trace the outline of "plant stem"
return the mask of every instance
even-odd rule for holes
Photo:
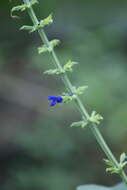
[[[119,164],[108,146],[105,141],[98,128],[96,124],[92,123],[91,122],[90,128],[97,141],[101,148],[108,158],[109,160],[113,162],[116,167],[119,167]],[[75,100],[77,107],[85,121],[88,120],[89,120],[90,116],[84,106],[82,102],[78,96],[77,96]],[[69,93],[73,93],[73,86],[70,81],[66,73],[63,73],[61,76],[63,82]],[[46,35],[44,30],[43,29],[39,29],[38,32],[43,43],[48,47],[50,47],[50,43]],[[38,25],[39,22],[32,7],[31,6],[28,10],[28,13],[34,25]],[[50,53],[56,67],[56,68],[61,69],[62,69],[62,67],[58,58],[54,50],[52,49],[51,53]],[[121,171],[120,175],[124,183],[127,185],[127,177],[124,171],[122,169],[122,173]],[[23,0],[25,4],[31,2],[28,0]]]

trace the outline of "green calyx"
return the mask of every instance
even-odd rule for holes
[[[62,97],[63,99],[63,103],[68,103],[75,99],[76,99],[76,95],[72,94],[74,95],[69,95],[65,93],[63,93]]]
[[[65,67],[63,67],[65,72],[72,72],[73,71],[72,67],[77,64],[79,63],[69,60],[64,66]]]
[[[29,26],[25,25],[20,28],[20,30],[27,30],[31,33],[39,30],[52,23],[53,21],[51,13],[48,17],[42,20],[37,24],[39,25]]]
[[[113,165],[115,164],[111,161],[107,159],[104,159],[104,161],[106,164],[107,165],[111,167],[106,168],[106,172],[110,172],[112,174],[120,174],[123,170],[123,168],[127,165],[127,161],[125,161],[126,157],[127,157],[125,153],[122,153],[120,156],[120,161],[118,165],[119,166]]]
[[[89,87],[85,86],[81,86],[77,88],[74,86],[73,86],[72,90],[72,94],[71,95],[67,93],[63,93],[63,97],[62,95],[63,99],[64,104],[65,103],[73,100],[74,99],[78,98],[76,97],[84,93],[84,91]]]
[[[42,53],[51,52],[54,48],[60,44],[60,40],[55,39],[51,41],[50,41],[48,46],[44,44],[44,45],[38,48],[38,53],[41,54]],[[47,74],[48,74],[48,73],[47,72]],[[50,73],[49,72],[49,74],[50,74]],[[54,74],[55,74],[55,73],[54,72]]]
[[[64,65],[65,66],[61,69],[51,69],[44,72],[44,74],[48,74],[50,75],[57,74],[55,75],[62,74],[68,71],[71,72],[72,72],[72,69],[73,65],[78,64],[77,62],[74,62],[70,60]],[[51,52],[54,47],[58,46],[60,42],[59,40],[52,40],[50,43],[49,47],[46,47],[46,45],[42,45],[44,46],[38,48],[38,53],[41,54],[39,53]],[[86,87],[80,87],[79,88],[77,91],[77,94],[81,93],[81,91],[84,91],[84,88],[86,89]]]
[[[96,113],[97,112],[93,111],[90,117],[86,119],[85,120],[84,116],[82,121],[74,122],[71,124],[71,127],[74,127],[72,126],[77,127],[85,128],[90,122],[93,123],[100,125],[98,124],[100,124],[100,120],[104,119],[103,118],[100,114],[96,114]]]
[[[22,12],[31,7],[35,4],[39,2],[36,0],[31,0],[30,2],[26,4],[27,3],[25,3],[21,5],[16,6],[11,9],[11,16],[14,17],[15,17],[13,14],[13,12],[17,11],[21,11]]]
[[[88,87],[89,86],[81,86],[77,88],[74,86],[73,87],[73,93],[77,95],[82,95],[84,92]]]
[[[100,114],[96,114],[96,111],[93,111],[91,115],[88,120],[90,120],[88,121],[96,124],[100,124],[100,121],[104,119],[103,118]]]

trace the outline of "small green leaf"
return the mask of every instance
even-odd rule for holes
[[[48,47],[46,45],[42,45],[44,46],[38,48],[38,52],[39,54],[44,53],[49,51]]]
[[[114,163],[111,161],[107,159],[104,159],[104,161],[106,164],[106,165],[114,167]]]
[[[29,26],[25,25],[21,27],[20,30],[27,30],[31,32],[32,30],[33,32],[33,26]]]
[[[40,28],[39,27],[38,25],[30,26],[25,25],[21,27],[20,30],[27,30],[31,33],[36,31]]]
[[[77,122],[73,122],[71,125],[71,127],[78,127],[85,128],[87,126],[88,122],[86,121],[87,122],[83,121],[79,121]]]
[[[21,12],[26,10],[27,6],[26,4],[21,4],[23,5],[16,6],[11,9],[11,13],[13,13],[15,11],[21,11]]]
[[[127,161],[126,161],[122,163],[121,162],[121,166],[122,170],[127,164]]]
[[[51,41],[50,40],[50,44],[52,47],[53,48],[59,45],[60,44],[60,40],[55,39]]]
[[[51,13],[48,17],[40,21],[41,28],[42,27],[43,27],[47,25],[54,23],[53,22],[52,14]]]
[[[123,163],[126,157],[126,154],[124,153],[123,152],[120,156],[120,163]]]
[[[62,71],[59,69],[51,69],[46,71],[45,70],[44,74],[52,75],[56,74],[57,75],[65,72],[63,71]]]

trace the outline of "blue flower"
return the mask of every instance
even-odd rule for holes
[[[62,103],[63,102],[63,98],[60,96],[48,96],[48,100],[53,102],[50,103],[50,106],[54,106],[58,103]]]

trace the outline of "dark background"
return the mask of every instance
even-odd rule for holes
[[[44,71],[53,67],[51,60],[48,55],[37,55],[37,47],[41,45],[41,41],[37,33],[29,34],[23,31],[19,31],[20,27],[25,24],[32,25],[27,13],[19,14],[20,19],[12,19],[10,15],[10,9],[22,1],[13,0],[10,2],[6,0],[1,0],[0,3],[0,189],[9,190],[70,190],[74,189],[81,184],[93,183],[107,185],[112,185],[120,181],[119,177],[115,175],[110,175],[105,172],[106,167],[103,162],[104,155],[89,129],[70,128],[71,123],[81,119],[79,114],[73,104],[59,105],[53,108],[49,107],[47,99],[47,95],[58,95],[66,91],[59,77],[42,75]],[[103,115],[104,119],[99,127],[106,140],[118,159],[120,154],[127,151],[127,2],[123,0],[66,0],[62,1],[58,0],[40,0],[40,4],[34,7],[39,19],[46,17],[53,12],[54,24],[45,29],[50,40],[58,38],[62,43],[56,50],[62,64],[64,64],[70,59],[81,63],[75,66],[75,70],[69,76],[73,84],[77,86],[88,85],[89,87],[85,94],[81,98],[89,112],[95,110]]]

